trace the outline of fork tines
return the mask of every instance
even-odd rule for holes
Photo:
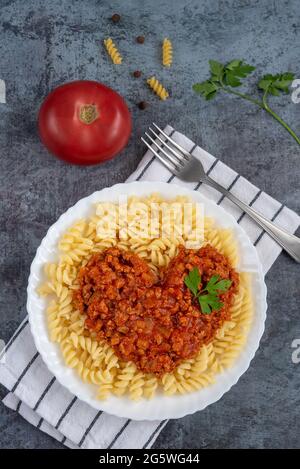
[[[153,130],[153,128],[149,126],[149,130],[156,140],[147,132],[144,133],[149,141],[148,141],[141,137],[141,139],[151,151],[164,165],[167,169],[176,174],[183,168],[185,163],[189,160],[190,155],[183,147],[176,142],[168,135],[158,126],[154,122],[152,123],[156,130]]]

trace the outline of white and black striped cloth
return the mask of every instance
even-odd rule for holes
[[[20,413],[26,420],[71,448],[103,448],[112,449],[135,448],[150,448],[168,421],[141,422],[118,418],[96,410],[79,400],[57,382],[48,370],[35,348],[26,317],[7,345],[0,369],[0,381],[9,391],[3,400],[4,404]],[[298,215],[260,190],[220,161],[197,146],[191,141],[168,126],[165,131],[179,143],[201,160],[208,174],[233,193],[287,230],[292,233],[299,227],[300,219]],[[235,217],[248,234],[257,250],[266,273],[280,253],[280,247],[239,209],[213,189],[201,184],[185,184],[178,180],[154,158],[149,150],[129,181],[140,180],[153,181],[153,188],[155,192],[155,181],[166,181],[170,183],[183,184],[205,195],[222,206]]]

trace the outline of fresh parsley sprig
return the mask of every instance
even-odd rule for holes
[[[290,72],[286,72],[282,74],[271,75],[271,74],[264,75],[257,84],[258,88],[263,91],[262,99],[257,99],[244,93],[239,92],[235,89],[242,85],[242,80],[255,70],[255,67],[248,64],[241,60],[236,59],[227,64],[223,64],[213,60],[209,61],[211,75],[208,80],[193,85],[193,90],[197,93],[201,95],[207,100],[211,100],[221,91],[235,95],[256,105],[267,112],[283,126],[297,142],[300,146],[300,139],[287,123],[270,108],[267,99],[270,95],[278,96],[282,93],[288,93],[290,85],[294,79],[294,74]]]
[[[213,275],[207,283],[205,287],[199,290],[199,285],[201,285],[201,276],[197,267],[194,267],[185,278],[184,281],[185,284],[197,299],[199,303],[201,310],[203,314],[211,314],[212,311],[220,310],[223,306],[223,304],[220,300],[218,296],[220,292],[226,292],[230,287],[232,283],[231,280],[225,279],[220,280],[220,275]]]

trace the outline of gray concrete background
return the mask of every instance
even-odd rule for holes
[[[226,61],[240,57],[257,66],[256,77],[266,72],[294,71],[300,78],[299,51],[300,21],[298,0],[278,1],[225,0],[221,1],[174,0],[78,1],[0,0],[0,77],[7,83],[7,105],[0,105],[1,274],[0,311],[1,338],[8,340],[25,314],[26,287],[30,264],[37,248],[48,227],[70,206],[80,198],[106,186],[125,180],[135,168],[145,150],[139,138],[153,118],[163,126],[169,123],[291,208],[299,212],[300,180],[300,149],[290,136],[273,120],[251,104],[225,95],[208,104],[193,94],[192,84],[207,77],[209,58]],[[291,341],[300,336],[299,267],[283,253],[267,276],[269,310],[265,333],[259,350],[249,369],[234,388],[218,402],[203,411],[168,424],[154,445],[158,448],[238,448],[292,448],[300,446],[299,379],[300,366],[291,362]],[[85,168],[67,165],[50,156],[40,143],[36,128],[37,111],[44,96],[57,85],[73,79],[96,79],[113,87],[126,98],[133,117],[133,133],[128,146],[115,160],[103,165]],[[0,404],[1,448],[58,448],[62,446]],[[162,103],[148,91],[143,79],[133,79],[130,74],[137,69],[143,70],[145,78],[154,72],[172,92],[172,98]],[[300,133],[300,105],[293,104],[289,95],[281,98],[274,98],[273,107]],[[106,36],[114,37],[124,56],[124,65],[115,68],[108,60],[101,44]],[[160,42],[166,34],[174,41],[174,65],[170,71],[161,69],[160,60]],[[122,21],[115,26],[108,19],[115,11],[122,16]],[[135,105],[141,100],[147,100],[151,106],[142,112]],[[135,37],[141,34],[147,38],[144,45],[135,44]],[[255,93],[255,75],[248,82]],[[5,389],[1,387],[0,397],[5,396]]]

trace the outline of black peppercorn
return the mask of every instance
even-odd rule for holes
[[[139,109],[143,110],[147,108],[148,104],[146,101],[142,101],[138,103],[138,105]]]
[[[119,14],[116,13],[112,15],[111,19],[114,23],[118,23],[119,22],[121,18]]]

